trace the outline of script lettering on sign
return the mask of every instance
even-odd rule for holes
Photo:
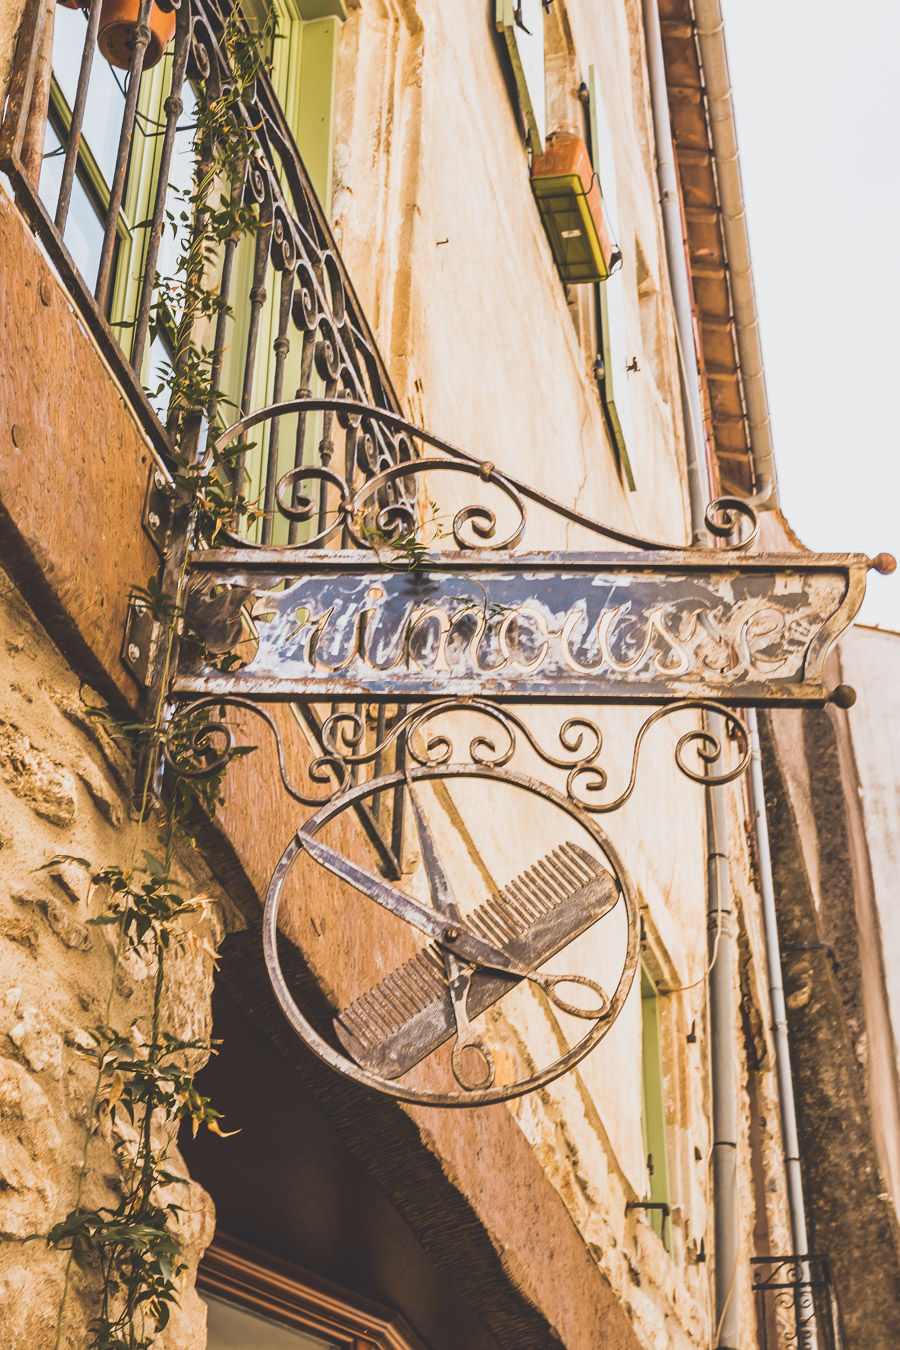
[[[414,700],[440,693],[508,699],[668,700],[702,696],[734,703],[823,702],[822,668],[828,648],[853,619],[862,599],[867,562],[863,557],[759,555],[736,559],[707,551],[663,556],[643,554],[492,556],[438,553],[409,571],[384,566],[374,554],[300,550],[274,574],[264,549],[236,575],[226,551],[209,551],[193,558],[196,578],[187,603],[188,624],[206,648],[205,656],[182,662],[175,691],[266,695],[274,700],[304,697]]]

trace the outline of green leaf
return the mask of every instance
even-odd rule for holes
[[[48,870],[63,864],[71,864],[79,867],[84,870],[89,872],[93,870],[93,864],[89,861],[83,858],[72,855],[56,855],[36,870]]]
[[[167,869],[165,863],[160,860],[146,850],[141,849],[141,852],[145,860],[148,873],[152,876],[157,878],[164,879],[167,877]]]

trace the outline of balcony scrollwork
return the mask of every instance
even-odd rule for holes
[[[252,266],[238,267],[239,236],[233,230],[218,241],[215,259],[205,261],[215,317],[205,333],[210,392],[202,410],[212,424],[222,426],[234,409],[246,420],[260,392],[259,368],[265,360],[270,372],[262,403],[321,394],[327,406],[299,411],[289,447],[282,445],[283,421],[271,420],[264,426],[258,479],[260,544],[272,543],[279,481],[287,471],[316,467],[337,472],[353,489],[413,456],[411,445],[371,418],[363,422],[340,415],[329,401],[347,399],[388,412],[400,412],[386,369],[280,105],[264,68],[244,88],[230,62],[226,30],[236,22],[232,7],[217,0],[179,0],[174,42],[164,61],[166,88],[154,134],[160,141],[148,216],[133,232],[143,232],[140,282],[134,313],[114,327],[109,314],[115,255],[132,142],[141,124],[139,97],[147,42],[134,42],[98,254],[96,281],[90,286],[64,241],[80,154],[84,153],[84,111],[100,62],[96,46],[101,0],[89,0],[77,86],[63,143],[60,187],[54,203],[42,196],[40,169],[26,153],[28,138],[41,142],[48,109],[40,104],[38,73],[48,18],[43,0],[28,0],[0,135],[0,167],[10,176],[18,203],[43,243],[164,460],[177,429],[177,409],[154,406],[141,382],[148,379],[147,347],[159,320],[160,294],[157,270],[172,202],[169,184],[178,137],[184,137],[186,103],[208,110],[226,102],[234,137],[227,173],[217,187],[231,194],[231,207],[249,223]],[[215,120],[205,116],[194,128],[195,185],[204,174],[217,173]],[[305,518],[289,505],[284,543],[297,543]],[[384,487],[390,502],[412,507],[402,475]],[[209,206],[200,207],[186,255],[203,230],[209,243]],[[260,318],[273,287],[274,316],[270,333]],[[246,459],[239,444],[233,457],[235,481],[240,483]],[[223,363],[228,351],[234,388],[223,389]],[[185,333],[173,334],[175,365],[182,357]],[[144,0],[134,33],[145,23],[150,0]]]

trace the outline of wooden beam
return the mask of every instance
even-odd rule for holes
[[[690,206],[686,205],[684,209],[687,220],[708,223],[714,223],[718,221],[720,213],[718,208],[713,206]]]
[[[661,18],[660,23],[661,31],[664,37],[684,39],[689,39],[693,37],[694,31],[693,23],[674,19]]]
[[[745,416],[722,412],[714,414],[714,421],[724,427],[728,425],[746,427],[746,421]]]
[[[705,166],[710,164],[711,160],[711,153],[709,149],[704,149],[696,147],[682,146],[676,143],[675,148],[677,158],[683,163],[688,164]]]
[[[739,451],[719,449],[717,445],[715,453],[718,459],[733,461],[744,463],[748,462],[749,454],[749,450]]]
[[[708,379],[738,383],[740,380],[740,372],[736,367],[712,365],[706,364],[706,374]]]

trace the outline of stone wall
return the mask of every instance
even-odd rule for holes
[[[105,1021],[113,974],[113,928],[87,923],[103,906],[102,896],[89,896],[86,872],[69,862],[45,868],[59,854],[79,856],[99,866],[128,864],[137,847],[154,848],[153,832],[135,824],[130,766],[102,724],[85,713],[101,700],[72,673],[5,575],[0,573],[0,1076],[0,1295],[4,1345],[13,1350],[53,1346],[67,1257],[28,1237],[44,1234],[74,1206],[85,1147],[89,1170],[82,1200],[91,1207],[117,1203],[116,1168],[108,1117],[85,1140],[96,1071],[82,1053],[91,1043],[86,1030]],[[187,893],[211,897],[203,920],[172,962],[165,992],[164,1025],[182,1038],[208,1036],[213,950],[235,918],[196,852],[180,858],[179,874]],[[139,1039],[145,1032],[154,972],[136,958],[119,963],[109,1007],[110,1023]],[[188,1184],[170,1197],[185,1206],[182,1227],[191,1272],[212,1235],[215,1218],[210,1200],[199,1186]],[[184,1281],[184,1296],[165,1343],[180,1350],[199,1350],[205,1343],[205,1314],[188,1277]],[[63,1345],[74,1349],[85,1344],[85,1322],[93,1313],[94,1281],[72,1266]]]

